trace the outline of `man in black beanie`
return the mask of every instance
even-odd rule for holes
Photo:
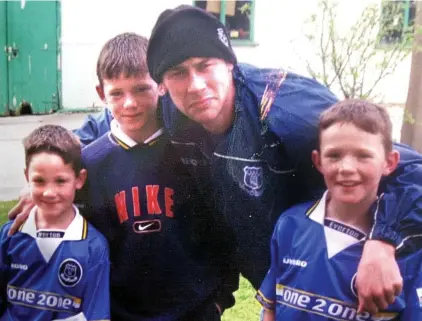
[[[317,146],[317,124],[320,113],[338,100],[326,87],[311,79],[279,69],[261,69],[248,65],[238,64],[225,27],[212,15],[201,9],[186,5],[164,11],[158,18],[151,35],[147,54],[148,66],[151,76],[159,85],[162,95],[163,120],[172,137],[172,141],[182,160],[208,189],[211,197],[215,198],[219,211],[215,215],[233,231],[236,248],[236,263],[239,271],[258,289],[270,265],[270,241],[273,229],[280,214],[289,207],[299,202],[320,197],[325,188],[323,180],[311,163],[311,153]],[[401,276],[394,256],[395,246],[411,233],[407,226],[417,227],[422,218],[416,213],[417,205],[406,207],[404,203],[393,211],[386,200],[393,197],[398,205],[406,193],[399,193],[420,184],[415,176],[407,175],[416,169],[403,161],[383,187],[384,197],[379,200],[374,227],[366,244],[357,274],[356,283],[359,294],[359,310],[366,309],[373,313],[391,303],[402,288]],[[395,146],[402,155],[410,153],[418,163],[418,176],[422,176],[422,156],[406,149]],[[293,261],[307,259],[292,257]]]

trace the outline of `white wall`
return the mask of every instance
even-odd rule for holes
[[[130,31],[149,36],[153,25],[159,13],[168,8],[172,8],[183,3],[191,4],[193,1],[173,0],[141,1],[135,0],[103,1],[99,0],[72,0],[62,2],[62,65],[63,107],[68,108],[79,108],[95,106],[101,106],[94,89],[97,81],[95,71],[96,60],[102,45],[110,38],[121,32]],[[255,40],[258,45],[254,47],[234,47],[239,61],[248,62],[261,67],[274,67],[287,68],[299,73],[306,73],[304,59],[314,56],[311,48],[303,41],[303,23],[308,16],[316,10],[316,0],[301,1],[287,0],[256,0],[255,29]],[[402,103],[406,100],[410,63],[410,57],[400,65],[395,74],[380,85],[379,91],[384,94],[384,101],[394,103]],[[341,20],[345,31],[359,15],[364,6],[375,0],[357,0],[353,1],[341,0],[340,4]]]
[[[135,32],[145,36],[149,36],[153,25],[159,14],[165,9],[174,7],[184,2],[175,0],[140,1],[136,0],[117,0],[113,1],[95,0],[70,0],[61,2],[62,20],[62,84],[63,108],[79,108],[97,106],[103,106],[97,96],[94,88],[97,83],[96,70],[96,62],[100,51],[105,41],[122,32]],[[184,3],[193,3],[188,0]]]

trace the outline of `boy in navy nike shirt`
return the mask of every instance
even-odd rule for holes
[[[222,228],[223,224],[215,219],[211,212],[212,204],[197,186],[175,154],[174,150],[157,114],[159,92],[157,84],[149,76],[146,60],[147,39],[135,34],[127,33],[116,36],[106,43],[100,54],[97,65],[97,74],[100,85],[99,95],[111,111],[113,118],[110,131],[83,149],[83,160],[88,172],[88,179],[84,196],[81,202],[86,206],[87,219],[105,235],[110,245],[111,273],[111,308],[113,321],[167,320],[182,321],[220,320],[221,311],[235,303],[231,293],[237,284],[238,274],[232,272],[229,260],[231,246]]]

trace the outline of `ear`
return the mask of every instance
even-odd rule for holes
[[[85,182],[87,177],[87,173],[86,169],[82,169],[79,173],[79,174],[76,179],[76,189],[79,190],[82,188]]]
[[[96,91],[99,97],[102,101],[105,101],[105,98],[103,86],[99,85],[96,86]]]
[[[320,154],[317,150],[313,150],[311,156],[312,157],[312,161],[314,165],[320,173],[322,173],[321,162]]]
[[[29,182],[28,171],[28,169],[26,168],[24,168],[24,173],[26,181]]]
[[[230,72],[232,72],[234,67],[235,66],[231,63],[226,62],[227,67]]]
[[[392,173],[396,168],[400,160],[400,155],[398,151],[396,150],[391,150],[393,151],[389,152],[386,158],[386,164],[385,168],[382,174],[386,176]]]
[[[167,88],[164,84],[163,82],[159,84],[158,85],[158,90],[159,96],[163,96],[167,93],[168,89]]]

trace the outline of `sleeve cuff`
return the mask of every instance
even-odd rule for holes
[[[385,224],[375,223],[374,226],[369,236],[369,239],[374,240],[378,240],[386,242],[396,247],[402,242],[402,238],[399,233],[395,231],[389,226]]]
[[[256,299],[264,309],[270,310],[274,310],[274,302],[265,298],[261,292],[258,292],[255,297]]]

